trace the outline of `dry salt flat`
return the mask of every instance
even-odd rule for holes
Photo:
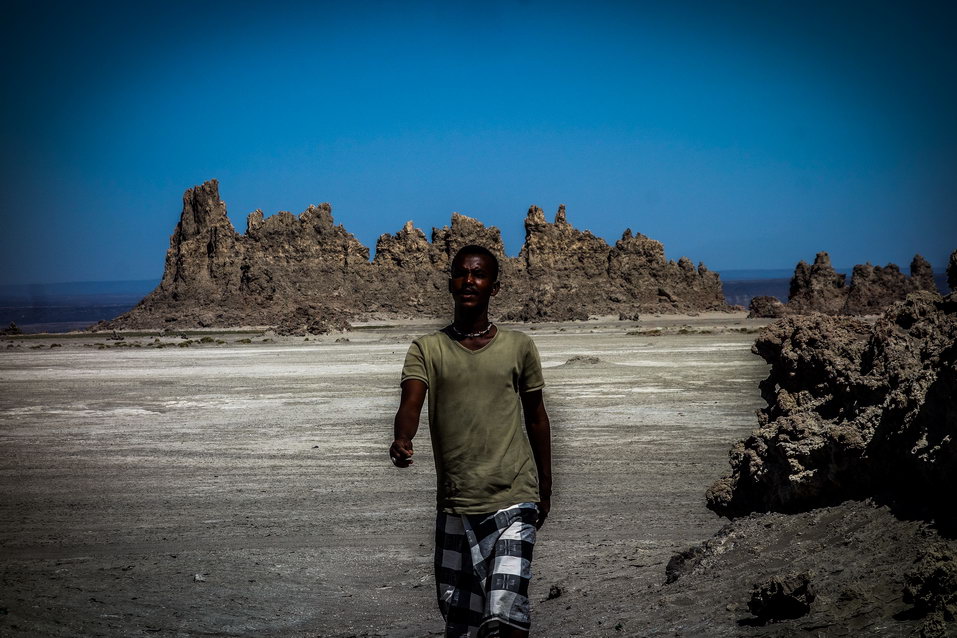
[[[348,334],[304,339],[225,334],[214,335],[223,342],[156,349],[153,336],[128,336],[122,348],[97,336],[8,340],[0,352],[0,609],[0,635],[441,636],[431,575],[434,475],[425,422],[416,441],[416,464],[406,472],[393,468],[386,453],[398,396],[398,374],[409,341],[437,325],[407,321],[392,325],[365,325]],[[535,338],[545,367],[546,401],[553,425],[556,494],[551,518],[539,537],[532,592],[536,633],[543,636],[628,634],[627,594],[663,583],[665,565],[672,554],[711,536],[724,522],[704,507],[704,489],[726,471],[728,446],[755,427],[754,410],[762,405],[757,386],[768,367],[749,351],[758,323],[736,315],[716,315],[520,326]]]

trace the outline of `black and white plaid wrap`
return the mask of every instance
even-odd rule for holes
[[[446,638],[481,638],[498,635],[498,626],[502,623],[526,630],[530,627],[528,587],[531,576],[531,563],[536,534],[537,506],[533,503],[521,503],[491,514],[461,515],[438,512],[436,526],[435,573],[439,606],[446,623]]]

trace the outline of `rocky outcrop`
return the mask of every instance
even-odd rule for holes
[[[276,334],[286,336],[303,336],[311,334],[323,334],[334,331],[338,332],[347,330],[352,327],[348,320],[348,314],[341,311],[336,311],[326,307],[305,306],[296,308],[279,319],[278,323],[275,327]]]
[[[171,238],[163,278],[159,286],[128,313],[110,322],[98,324],[99,329],[129,328],[238,326],[243,325],[278,325],[304,308],[316,313],[311,322],[320,321],[326,312],[337,317],[356,303],[360,293],[356,286],[370,270],[368,250],[341,226],[334,225],[329,204],[311,206],[298,217],[283,211],[264,220],[261,210],[248,215],[246,233],[239,236],[226,214],[226,205],[219,199],[218,182],[212,180],[185,192],[181,218]]]
[[[786,306],[778,299],[772,296],[756,296],[751,299],[748,318],[779,318],[785,316],[787,312]]]
[[[797,265],[790,284],[789,299],[785,310],[786,314],[805,314],[816,312],[832,315],[868,315],[879,314],[892,303],[902,300],[907,294],[921,290],[937,292],[931,265],[920,255],[915,255],[910,266],[910,276],[904,275],[896,265],[874,266],[870,264],[856,265],[853,269],[850,283],[846,284],[845,275],[836,272],[832,266],[827,252],[819,252],[811,266],[802,261]]]
[[[726,308],[719,277],[701,264],[696,268],[690,260],[666,261],[662,244],[628,230],[613,248],[600,238],[570,225],[563,205],[551,224],[540,209],[532,206],[525,221],[526,238],[518,257],[506,257],[499,230],[454,212],[449,226],[432,230],[431,241],[409,221],[396,233],[379,236],[374,260],[369,262],[369,250],[333,219],[330,204],[311,206],[299,216],[284,211],[266,218],[260,210],[248,215],[246,233],[237,234],[226,214],[215,179],[185,191],[181,218],[171,238],[162,283],[130,312],[110,322],[98,324],[97,329],[274,325],[292,333],[341,325],[350,317],[372,314],[394,316],[446,316],[451,306],[446,284],[449,260],[462,245],[473,243],[487,247],[501,259],[502,291],[493,303],[493,313],[500,318],[518,320],[585,319],[590,314],[636,314],[640,311],[677,312]]]
[[[519,254],[515,270],[524,273],[525,284],[518,289],[511,299],[503,300],[516,302],[517,308],[508,312],[507,318],[524,321],[587,319],[589,314],[604,314],[610,306],[608,297],[613,286],[608,274],[609,260],[609,247],[606,242],[587,231],[579,231],[567,222],[565,207],[560,207],[552,224],[548,222],[542,209],[532,205],[525,220],[525,242]],[[581,285],[588,281],[597,282],[598,286]]]
[[[0,336],[15,336],[23,334],[22,330],[17,326],[15,322],[11,322],[7,328],[0,330]]]
[[[934,279],[934,273],[931,264],[924,258],[918,254],[913,259],[910,266],[910,277],[909,286],[913,291],[924,290],[934,292],[938,292],[938,288]]]
[[[788,310],[793,313],[804,314],[811,312],[821,312],[827,314],[839,314],[843,307],[846,295],[845,282],[845,275],[835,272],[827,252],[819,252],[816,256],[813,264],[809,265],[803,261],[798,262],[790,283],[788,302]]]
[[[870,315],[879,314],[889,305],[904,298],[908,294],[918,290],[937,291],[931,266],[921,255],[915,255],[910,267],[910,277],[905,276],[895,264],[885,266],[857,265],[853,268],[851,280],[842,314],[853,315]]]
[[[923,635],[948,636],[946,624],[957,621],[957,555],[948,547],[942,545],[928,549],[922,554],[915,567],[905,578],[904,602],[914,605],[915,615],[926,618]]]
[[[567,222],[565,207],[561,205],[552,224],[547,221],[543,211],[537,207],[530,208],[525,221],[526,241],[519,255],[515,270],[522,274],[523,284],[514,289],[519,293],[507,299],[519,308],[506,312],[505,318],[524,321],[586,319],[589,315],[612,314],[628,317],[638,316],[641,311],[670,312],[687,312],[705,309],[725,309],[719,276],[700,263],[697,268],[684,256],[677,262],[666,260],[662,243],[627,229],[612,248],[588,231],[579,231]]]
[[[753,587],[748,605],[749,611],[763,621],[781,620],[797,618],[807,614],[816,596],[808,572],[799,574],[775,575],[766,582]]]
[[[873,326],[854,318],[820,315],[784,318],[767,327],[752,348],[771,365],[770,374],[760,387],[768,406],[759,413],[759,430],[730,450],[731,474],[710,487],[707,496],[709,507],[723,515],[734,516],[753,511],[796,511],[852,499],[881,494],[899,504],[923,508],[945,519],[955,515],[949,498],[957,487],[957,339],[957,293],[944,298],[922,290],[891,306]]]
[[[441,276],[448,258],[436,245],[428,241],[423,231],[414,227],[409,220],[402,229],[394,235],[384,234],[378,238],[373,266],[377,276],[370,279],[366,310],[372,312],[424,314],[437,305],[447,294],[447,279]],[[453,226],[461,226],[463,220],[453,219]]]

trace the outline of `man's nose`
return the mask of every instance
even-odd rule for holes
[[[465,281],[468,283],[473,283],[474,281],[474,277],[473,273],[469,271],[469,272],[466,273]]]

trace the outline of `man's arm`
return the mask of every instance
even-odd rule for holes
[[[536,526],[540,529],[549,513],[552,490],[550,423],[544,406],[542,389],[521,394],[525,424],[538,472],[540,497],[539,508],[539,519]]]
[[[407,379],[401,383],[401,394],[400,405],[394,420],[394,439],[389,452],[393,462],[397,467],[404,468],[412,464],[413,447],[412,440],[417,431],[422,407],[427,390],[427,384],[418,379]]]

